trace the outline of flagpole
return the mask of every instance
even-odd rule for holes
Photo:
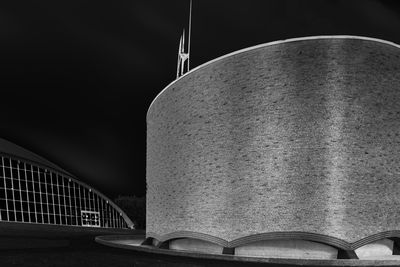
[[[177,69],[177,76],[176,78],[180,77],[179,76],[180,63],[181,59],[180,55],[181,51],[181,47],[182,37],[181,35],[179,42],[178,53]]]
[[[187,53],[185,52],[186,48],[185,41],[185,29],[183,29],[183,32],[180,38],[178,53],[177,72],[177,79],[184,74],[186,68],[187,72],[190,70],[190,48],[191,42],[190,44],[191,38],[191,34],[192,6],[192,0],[190,0],[190,8],[189,21],[189,25],[188,44]],[[187,66],[185,69],[185,62],[187,61],[186,66]]]
[[[187,62],[188,60],[187,67],[187,71],[189,71],[190,67],[190,49],[191,33],[191,28],[192,6],[192,0],[190,0],[190,6],[189,21],[189,25],[188,42],[188,57]]]
[[[184,69],[185,61],[186,60],[184,54],[185,56],[185,29],[183,29],[182,37],[182,41],[181,56],[183,56],[181,62],[181,75],[180,73],[181,77],[184,73]]]

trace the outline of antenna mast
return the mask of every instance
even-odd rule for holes
[[[189,71],[190,67],[190,50],[191,34],[191,28],[192,12],[192,0],[190,0],[190,4],[189,19],[189,27],[188,44],[188,53],[189,57],[188,55],[187,71]]]
[[[186,71],[187,73],[190,69],[190,50],[191,30],[191,22],[192,4],[192,0],[190,0],[189,24],[188,45],[187,52],[185,52],[185,30],[183,30],[183,33],[180,38],[178,52],[177,73],[177,79],[185,73],[185,62],[187,62],[186,65]]]

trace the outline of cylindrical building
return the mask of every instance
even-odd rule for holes
[[[400,47],[392,43],[371,38],[347,36],[323,36],[288,40],[265,44],[238,51],[201,65],[170,84],[159,94],[150,107],[147,116],[147,237],[163,242],[184,238],[200,239],[216,246],[241,249],[255,242],[274,240],[304,240],[322,243],[344,250],[354,249],[383,238],[400,236],[400,215],[398,211],[400,193]]]

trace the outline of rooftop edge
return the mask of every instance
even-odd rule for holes
[[[269,42],[249,47],[232,52],[221,56],[206,62],[194,68],[187,72],[183,75],[176,79],[171,82],[158,93],[149,106],[146,115],[146,122],[150,110],[152,106],[159,97],[171,86],[184,77],[196,71],[213,63],[229,57],[235,55],[243,53],[252,50],[264,47],[280,44],[301,41],[315,40],[326,39],[350,39],[371,41],[389,45],[400,48],[400,45],[393,42],[388,41],[381,39],[369,37],[350,35],[323,35],[319,36],[312,36],[291,38],[287,39]]]

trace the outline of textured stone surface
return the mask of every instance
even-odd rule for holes
[[[173,83],[159,96],[149,109],[147,120],[147,236],[159,238],[180,231],[202,233],[228,241],[260,233],[301,231],[335,237],[350,243],[383,231],[400,230],[399,196],[400,188],[400,49],[391,45],[369,40],[334,38],[296,41],[260,47],[227,57],[197,69]]]

